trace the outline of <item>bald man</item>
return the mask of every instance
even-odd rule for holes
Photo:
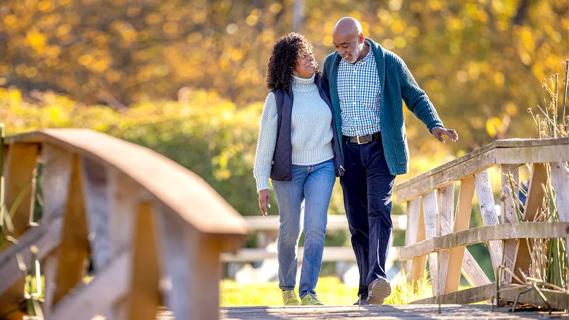
[[[360,22],[350,17],[343,17],[337,23],[333,31],[333,40],[336,50],[325,59],[322,81],[330,95],[337,133],[344,138],[340,149],[346,171],[341,181],[352,243],[360,274],[360,278],[357,304],[381,304],[391,292],[391,287],[386,277],[385,264],[392,230],[391,209],[392,189],[396,175],[407,173],[408,167],[408,151],[402,105],[402,101],[423,122],[434,137],[444,143],[444,137],[454,142],[459,138],[455,130],[445,128],[433,105],[424,91],[420,88],[402,59],[376,42],[364,36]]]

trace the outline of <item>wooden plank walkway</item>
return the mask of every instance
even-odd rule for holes
[[[554,312],[550,315],[546,312],[531,311],[509,312],[509,308],[497,308],[493,311],[491,305],[483,304],[461,305],[441,305],[441,314],[437,305],[429,304],[421,305],[393,305],[371,306],[332,306],[306,307],[302,306],[294,307],[269,307],[265,306],[251,307],[240,307],[220,308],[220,319],[231,320],[271,320],[290,319],[301,320],[324,319],[364,319],[368,320],[387,319],[554,319],[569,318],[569,313]],[[161,320],[173,320],[175,316],[169,311],[161,311],[157,318]]]

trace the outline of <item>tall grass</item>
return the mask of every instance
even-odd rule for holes
[[[569,59],[565,63],[565,74],[563,85],[559,87],[559,78],[557,74],[544,81],[543,86],[545,93],[543,106],[537,105],[535,109],[528,109],[534,121],[539,138],[554,138],[569,137],[569,115],[567,111],[567,93],[569,82]],[[567,246],[565,239],[528,239],[528,246],[530,250],[531,262],[527,276],[544,282],[569,291],[568,285],[569,279],[568,262],[566,258]],[[556,222],[560,220],[556,200],[556,191],[552,186],[552,171],[550,165],[546,163],[547,183],[543,185],[544,197],[541,207],[534,221],[545,222]],[[522,203],[515,208],[518,208],[518,216],[523,218],[523,213],[520,208],[524,208]],[[560,101],[560,91],[563,91],[561,103]],[[563,164],[567,169],[567,162]],[[523,190],[522,187],[516,190]]]

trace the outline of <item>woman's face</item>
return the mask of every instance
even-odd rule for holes
[[[311,52],[301,51],[298,55],[295,68],[293,74],[299,77],[304,78],[310,78],[316,71],[318,66]]]

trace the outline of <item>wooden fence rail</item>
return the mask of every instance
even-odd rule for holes
[[[569,159],[569,138],[553,139],[517,139],[496,141],[478,150],[396,186],[395,193],[398,200],[407,202],[407,230],[405,247],[400,250],[400,259],[407,260],[406,268],[409,281],[416,281],[423,276],[427,259],[433,288],[433,299],[420,302],[434,302],[468,303],[490,299],[495,293],[496,285],[491,283],[473,258],[468,261],[464,258],[468,253],[464,246],[484,242],[488,247],[494,272],[501,266],[506,268],[522,279],[522,273],[527,275],[530,267],[530,255],[526,239],[560,238],[569,240],[569,169],[567,163]],[[540,222],[537,217],[544,203],[544,187],[550,183],[553,187],[560,222]],[[501,187],[499,201],[501,213],[497,213],[497,207],[489,176],[488,169],[496,165],[501,171]],[[526,199],[523,206],[515,200],[519,197],[519,171],[522,164],[529,167],[529,180]],[[473,201],[476,194],[484,227],[469,229]],[[463,294],[458,289],[461,272],[474,287]],[[567,291],[551,301],[561,301],[557,306],[565,309],[569,304],[569,296]],[[516,278],[506,271],[500,285],[513,286]],[[455,186],[458,190],[458,198],[455,202]]]
[[[158,305],[162,303],[172,310],[177,319],[218,319],[219,313],[220,253],[235,252],[243,243],[247,230],[241,216],[200,178],[172,161],[145,148],[92,131],[77,129],[53,129],[8,137],[2,147],[6,195],[1,220],[3,240],[0,244],[0,318],[21,319],[24,314],[20,309],[24,295],[25,275],[34,270],[45,279],[45,294],[42,312],[46,319],[89,319],[99,313],[109,319],[155,319]],[[34,214],[37,201],[41,201],[41,218],[37,219]]]
[[[223,253],[221,256],[223,262],[247,262],[260,261],[268,259],[276,259],[277,253],[266,248],[268,244],[276,240],[279,229],[279,216],[246,216],[244,218],[250,234],[256,234],[259,244],[257,248],[244,248],[239,250],[235,253]],[[355,257],[352,246],[325,246],[323,254],[323,261],[327,262],[346,261],[350,261],[355,262]],[[346,215],[328,215],[326,231],[349,231]],[[407,223],[407,216],[403,215],[392,215],[393,231],[404,231]],[[393,247],[394,254],[390,254],[397,261],[400,247]],[[301,247],[298,253],[299,261],[303,258],[303,248]]]

